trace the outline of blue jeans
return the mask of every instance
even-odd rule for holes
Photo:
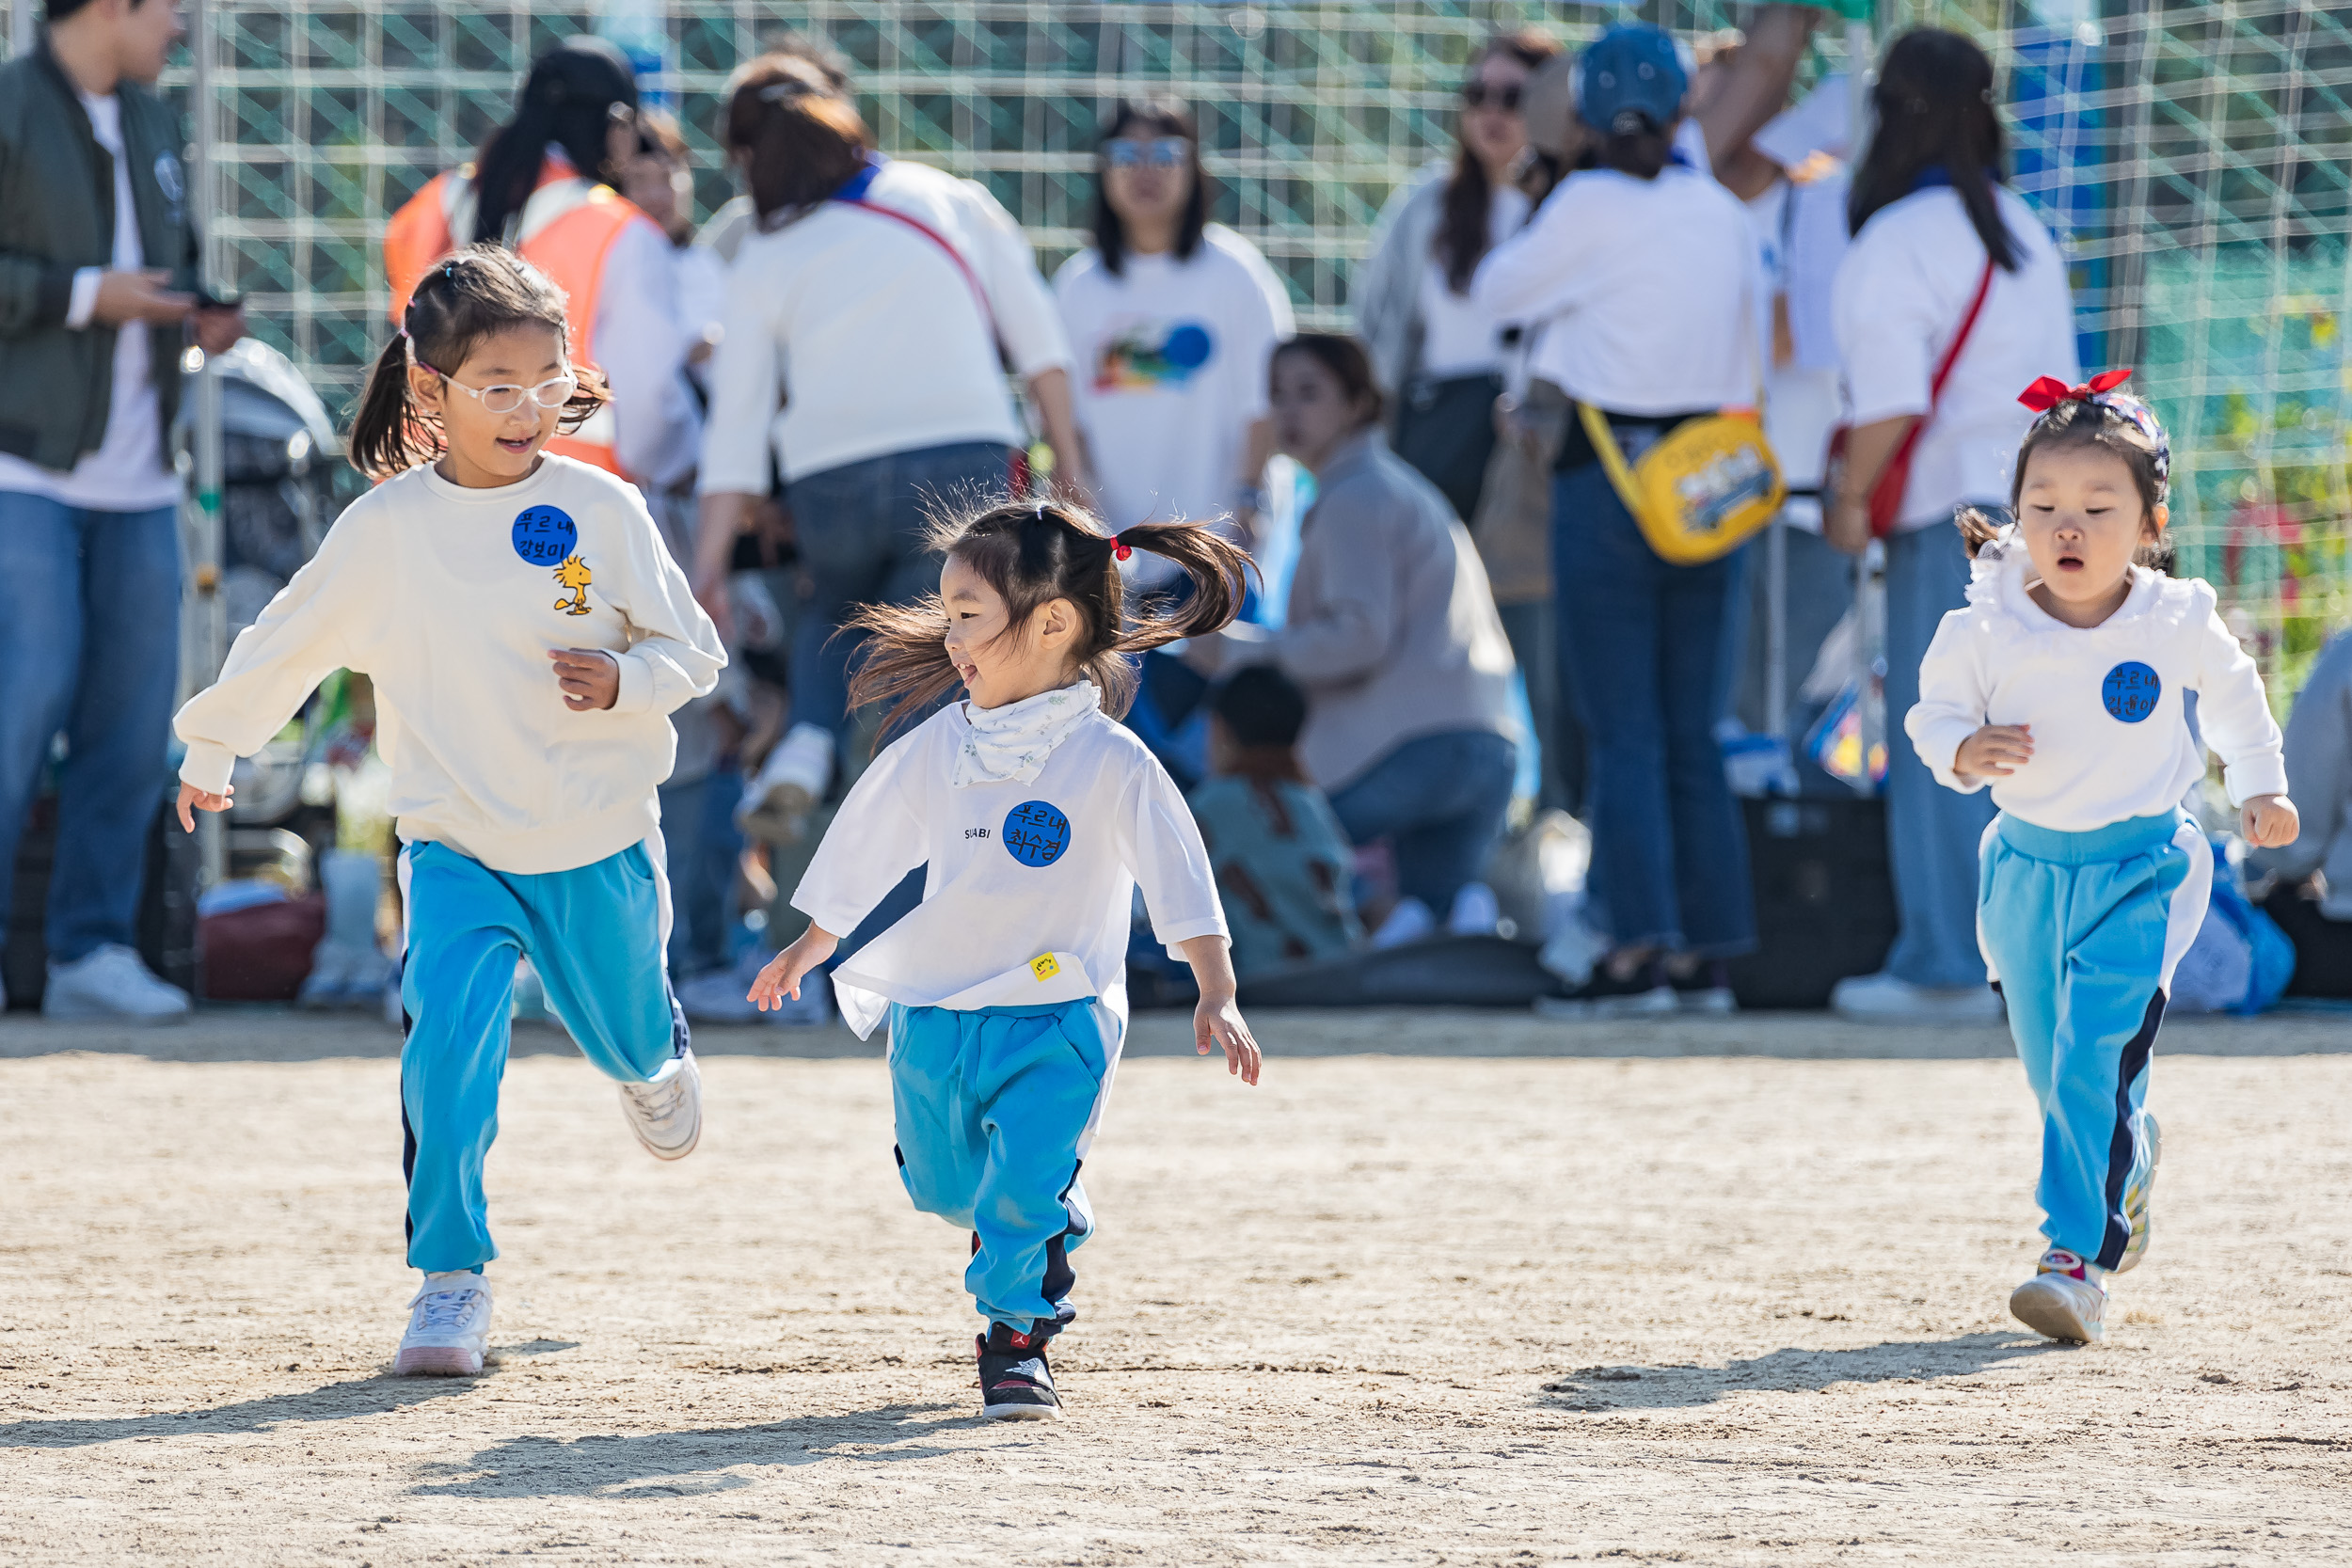
[[[847,746],[847,684],[856,651],[855,639],[835,636],[852,608],[864,604],[910,605],[938,588],[939,560],[924,548],[931,509],[1002,499],[1011,473],[1009,449],[993,442],[969,442],[887,454],[817,472],[787,484],[786,492],[803,573],[803,602],[794,639],[791,673],[792,721],[828,728]]]
[[[732,894],[742,840],[732,816],[742,789],[740,774],[724,763],[706,777],[683,784],[664,784],[659,790],[669,864],[673,923],[668,947],[669,967],[681,977],[725,967],[731,961]]]
[[[409,844],[402,852],[402,886],[407,908],[407,943],[402,976],[403,1004],[411,1022],[400,1055],[409,1264],[429,1274],[476,1268],[499,1256],[487,1224],[483,1168],[498,1130],[498,1101],[510,1042],[509,1016],[516,958],[531,958],[551,1007],[594,1067],[620,1083],[645,1083],[689,1042],[687,1023],[672,998],[664,969],[659,899],[651,858],[642,844],[575,869],[545,874],[499,873],[441,843]]]
[[[1709,957],[1730,957],[1754,947],[1755,928],[1744,833],[1714,733],[1729,677],[1730,602],[1742,578],[1739,552],[1698,566],[1669,565],[1652,551],[1597,462],[1556,476],[1554,490],[1554,568],[1562,661],[1589,739],[1593,879],[1608,907],[1612,938],[1620,947],[1655,946]]]
[[[1404,740],[1330,799],[1331,808],[1352,843],[1362,846],[1386,837],[1391,842],[1401,895],[1421,899],[1442,922],[1461,886],[1479,878],[1507,816],[1516,769],[1516,748],[1506,736],[1484,730],[1449,732]]]
[[[58,778],[58,821],[46,921],[46,949],[52,961],[72,962],[104,944],[135,945],[147,837],[168,779],[167,746],[178,673],[181,560],[174,508],[127,514],[84,510],[27,493],[0,492],[0,911],[9,908],[18,838],[56,736],[63,730],[69,750]]]
[[[1945,612],[1963,607],[1970,568],[1959,530],[1942,523],[1892,535],[1886,542],[1884,707],[1889,757],[1886,791],[1890,863],[1899,929],[1884,968],[1898,978],[1922,987],[1952,989],[1981,987],[1986,977],[1976,926],[1979,842],[1995,811],[1989,790],[1964,795],[1938,784],[1903,731],[1905,716],[1917,700],[1920,665]]]

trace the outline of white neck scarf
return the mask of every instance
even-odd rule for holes
[[[1083,678],[1074,684],[989,710],[964,704],[968,733],[956,758],[951,784],[958,788],[982,783],[1034,781],[1053,752],[1085,716],[1099,707],[1097,687]]]

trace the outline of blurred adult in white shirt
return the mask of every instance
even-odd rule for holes
[[[1835,325],[1853,427],[1845,471],[1827,516],[1827,538],[1840,548],[1859,552],[1869,539],[1868,495],[1907,432],[1924,419],[1886,553],[1885,720],[1895,737],[1917,695],[1919,665],[1944,614],[1963,605],[1970,566],[1952,515],[1962,504],[2005,514],[2011,462],[2033,414],[2016,402],[2019,391],[2041,374],[2080,379],[2065,261],[2038,217],[2006,184],[2006,153],[1990,61],[1974,43],[1951,32],[1917,28],[1889,45],[1872,98],[1878,123],[1854,178],[1849,215],[1854,240],[1836,277]],[[1937,784],[1911,746],[1888,745],[1888,832],[1899,930],[1882,974],[1842,981],[1833,1004],[1850,1016],[1908,1021],[1997,1020],[1975,934],[1979,841],[1994,812],[1987,794],[1961,795]],[[1981,285],[1983,303],[1931,413],[1931,382]]]

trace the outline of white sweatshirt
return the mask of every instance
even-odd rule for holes
[[[1030,378],[1072,361],[1059,319],[1024,232],[984,186],[914,164],[888,159],[874,176],[865,201],[913,218],[954,247],[954,253],[904,221],[829,199],[773,231],[755,230],[744,238],[730,268],[723,337],[710,367],[711,394],[698,484],[703,493],[767,493],[771,448],[787,481],[874,457],[961,442],[1023,443],[1023,427],[1006,385],[999,342],[1020,376]]]
[[[962,702],[943,709],[880,754],[847,796],[791,902],[826,931],[847,935],[911,869],[928,863],[923,903],[851,957],[834,974],[834,991],[847,1022],[864,1037],[894,1003],[964,1010],[1096,998],[1124,1019],[1125,966],[1135,889],[1140,884],[1156,937],[1173,951],[1185,940],[1228,931],[1204,847],[1180,790],[1135,734],[1093,707],[1022,777],[956,784],[958,756],[975,736]]]
[[[2083,832],[2174,809],[2205,768],[2187,722],[2182,692],[2197,690],[2199,729],[2225,763],[2224,780],[2232,803],[2287,790],[2280,735],[2267,706],[2258,668],[2220,619],[2211,585],[2133,567],[2133,585],[2123,605],[2096,628],[2072,628],[2041,610],[2026,591],[2038,578],[2013,529],[1978,554],[1965,607],[1946,614],[1921,667],[1919,699],[1905,718],[1905,729],[1937,781],[1964,794],[1987,786],[1985,778],[1963,780],[1952,771],[1959,746],[1984,724],[2031,725],[2032,760],[2009,776],[1989,782],[2001,811],[2054,832]]]
[[[675,738],[666,715],[713,687],[726,656],[633,486],[593,466],[548,454],[528,480],[495,489],[460,488],[421,466],[376,486],[340,515],[315,556],[236,640],[218,680],[181,709],[174,726],[188,747],[181,779],[212,794],[228,785],[235,757],[255,753],[294,716],[322,678],[339,667],[370,675],[376,694],[379,751],[392,768],[391,809],[403,842],[441,841],[496,870],[531,875],[584,866],[639,842],[659,828],[656,788],[671,772]],[[548,650],[600,648],[616,658],[620,691],[611,710],[575,712],[565,705]]]

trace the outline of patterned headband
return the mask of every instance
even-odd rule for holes
[[[2149,405],[2132,394],[2116,390],[2132,373],[2130,367],[2103,372],[2073,387],[2050,375],[2039,377],[2018,395],[2018,402],[2037,413],[2036,429],[2060,405],[2075,402],[2093,404],[2134,425],[2151,443],[2158,504],[2164,504],[2169,499],[2171,452],[2168,435]]]

